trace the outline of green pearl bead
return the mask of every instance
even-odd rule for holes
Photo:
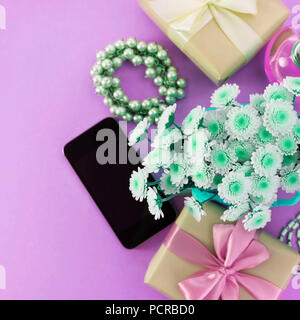
[[[170,105],[175,103],[176,102],[176,98],[175,97],[167,96],[166,98],[166,102]]]
[[[122,116],[126,114],[126,108],[122,106],[120,106],[119,109],[119,115]]]
[[[152,104],[150,99],[146,99],[144,100],[143,100],[142,104],[142,108],[145,110],[150,110],[152,106]]]
[[[110,59],[106,59],[102,61],[102,67],[106,70],[110,69],[113,65],[112,61]]]
[[[112,80],[112,85],[114,88],[118,88],[119,87],[121,82],[119,77],[113,77]]]
[[[94,76],[92,80],[95,85],[100,85],[103,77],[98,75],[97,75],[95,76]]]
[[[159,50],[157,54],[157,57],[161,60],[165,60],[167,57],[167,51],[163,49],[164,50]]]
[[[105,97],[103,102],[105,102],[103,103],[107,106],[112,106],[113,104],[113,100],[109,97]]]
[[[116,51],[116,49],[114,45],[108,44],[105,48],[105,50],[106,54],[110,56],[114,55],[114,54]]]
[[[141,57],[137,55],[133,57],[132,62],[135,66],[141,65],[143,62],[143,61],[142,57]]]
[[[178,87],[183,88],[187,87],[186,86],[186,80],[182,78],[181,78],[179,79],[178,79],[176,83]]]
[[[159,117],[156,117],[154,120],[154,121],[157,125],[159,121]]]
[[[154,118],[158,117],[159,115],[159,110],[157,108],[154,108],[150,109],[148,113],[149,117],[153,119]]]
[[[127,46],[130,48],[135,48],[137,45],[137,40],[134,38],[133,37],[129,38],[126,42]]]
[[[113,97],[118,100],[122,99],[124,95],[124,93],[122,89],[120,88],[118,89],[116,89],[113,94]]]
[[[163,62],[164,65],[168,67],[172,65],[172,61],[170,57],[167,57]]]
[[[148,78],[154,78],[156,74],[154,69],[152,68],[147,68],[145,73],[145,77]]]
[[[133,117],[133,121],[136,123],[138,123],[142,121],[143,119],[144,118],[140,115],[134,115]]]
[[[169,71],[167,75],[168,80],[172,82],[176,81],[177,77],[178,77],[177,72]]]
[[[96,94],[102,95],[104,96],[108,94],[108,90],[101,86],[97,87],[95,90]]]
[[[177,74],[177,70],[176,67],[172,66],[170,66],[167,71],[168,73],[171,72],[176,72]]]
[[[146,57],[144,61],[145,65],[150,68],[154,65],[155,61],[153,57]]]
[[[123,60],[119,57],[115,57],[113,60],[113,64],[115,68],[118,68],[122,66],[123,62]]]
[[[145,117],[143,118],[147,120],[149,124],[151,124],[155,121],[150,117],[148,116],[143,116]]]
[[[130,122],[128,121],[132,121],[133,117],[133,115],[132,114],[127,112],[124,116],[123,114],[123,118],[124,120]]]
[[[154,84],[157,86],[161,86],[163,83],[163,78],[160,76],[156,77],[154,80]]]
[[[114,74],[115,70],[114,68],[110,68],[106,71],[107,75],[112,76]]]
[[[157,74],[163,74],[164,72],[164,68],[160,66],[157,66],[155,69]]]
[[[147,48],[147,44],[143,41],[139,41],[137,44],[137,49],[141,52],[145,51]]]
[[[184,98],[185,97],[185,93],[183,89],[182,88],[178,88],[180,89],[177,89],[177,98],[180,99]]]
[[[157,47],[158,51],[164,50],[164,48],[162,46],[158,44]]]
[[[118,107],[114,105],[110,107],[110,110],[111,114],[116,115],[117,108]]]
[[[176,97],[177,96],[177,92],[176,88],[172,87],[167,90],[167,95],[171,97]]]
[[[126,104],[129,103],[129,97],[128,96],[124,94],[124,96],[122,98],[122,102]]]
[[[111,87],[112,83],[112,79],[109,77],[104,77],[101,82],[101,84],[104,88],[108,88]]]
[[[125,42],[123,40],[119,40],[115,42],[115,47],[119,50],[124,50],[125,46]]]
[[[159,109],[160,112],[164,112],[167,108],[167,105],[165,104],[160,104]]]
[[[160,101],[159,98],[155,97],[153,98],[151,98],[151,102],[154,107],[159,106]]]
[[[101,50],[97,52],[96,56],[98,60],[104,60],[106,58],[106,54],[105,51]]]
[[[132,59],[134,56],[134,51],[130,48],[128,48],[124,50],[123,56],[127,59]]]
[[[129,107],[131,110],[136,112],[140,110],[141,108],[141,103],[137,100],[133,100],[129,102]]]
[[[160,86],[158,90],[159,94],[162,96],[166,96],[167,94],[167,88],[164,86]]]
[[[149,42],[147,49],[149,53],[153,54],[157,53],[158,50],[157,45],[156,43],[152,42],[150,44]]]

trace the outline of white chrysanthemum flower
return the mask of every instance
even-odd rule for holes
[[[148,119],[144,118],[142,121],[137,124],[135,128],[131,133],[129,137],[129,146],[132,146],[140,141],[144,140],[147,136],[147,132],[150,125],[150,121],[149,123]]]
[[[250,160],[253,152],[254,152],[255,148],[253,144],[248,140],[241,141],[237,140],[232,140],[234,141],[231,141],[229,146],[233,151],[235,154],[239,162],[245,162]]]
[[[255,196],[259,196],[257,197],[263,196],[267,198],[268,196],[276,193],[280,185],[280,180],[279,176],[275,175],[270,177],[262,176],[255,174],[254,173],[251,177],[253,182],[253,186],[252,193]]]
[[[264,146],[270,143],[273,144],[274,144],[276,140],[268,130],[262,125],[258,130],[258,131],[254,136],[253,141],[256,145],[263,146]]]
[[[297,150],[298,149],[298,145],[293,135],[291,134],[287,134],[289,135],[279,136],[277,139],[277,143],[278,147],[282,153],[282,154],[286,155],[290,155],[294,154]]]
[[[180,190],[181,189],[174,184],[172,182],[170,173],[163,173],[160,180],[161,185],[161,189],[163,190],[166,195],[173,194],[175,194],[179,192]]]
[[[253,211],[248,213],[243,221],[244,227],[247,231],[250,231],[262,228],[270,221],[271,221],[271,210],[267,206],[259,205],[253,209]]]
[[[203,209],[201,204],[193,197],[185,197],[184,204],[188,209],[193,216],[197,222],[200,222],[202,216],[206,215],[206,213]]]
[[[282,189],[286,191],[288,193],[293,193],[300,190],[300,167],[298,166],[295,168],[294,166],[290,166],[282,169],[280,173],[281,177],[281,185]]]
[[[231,106],[235,101],[235,100],[239,94],[240,93],[239,86],[235,84],[226,84],[215,90],[215,91],[211,97],[211,105],[215,107],[222,107]]]
[[[158,172],[161,168],[165,169],[169,167],[173,161],[174,156],[173,152],[171,152],[169,148],[161,149],[163,148],[157,148],[153,150],[144,158],[143,163],[143,165],[145,168],[147,172]]]
[[[245,162],[241,165],[237,165],[234,167],[234,171],[238,172],[242,172],[246,177],[250,177],[252,174],[254,170],[252,165],[250,161],[247,161]]]
[[[259,205],[264,205],[268,207],[271,207],[273,203],[277,200],[277,193],[271,193],[269,194],[262,195],[260,196],[250,195],[250,199],[254,204]]]
[[[205,188],[205,189],[209,188],[211,184],[213,179],[214,173],[211,167],[207,165],[203,162],[195,165],[191,168],[190,173],[191,176],[193,181],[198,188]]]
[[[162,204],[161,198],[158,193],[156,188],[154,187],[152,187],[148,189],[147,196],[147,201],[149,210],[152,215],[154,215],[155,220],[157,220],[164,217],[163,211],[161,210]]]
[[[168,148],[172,145],[180,141],[183,137],[181,131],[177,128],[171,127],[173,128],[169,128],[162,130],[158,131],[157,135],[156,135],[152,144],[152,147],[155,148]]]
[[[173,124],[174,120],[174,116],[176,109],[176,104],[173,104],[164,110],[164,111],[161,115],[157,125],[158,129],[158,131],[163,131],[163,130],[168,128]]]
[[[219,184],[218,187],[219,196],[226,202],[232,204],[237,204],[245,202],[248,202],[249,198],[249,194],[251,190],[251,186],[252,182],[250,178],[245,176],[242,172],[236,172],[232,171],[223,178],[222,183]]]
[[[283,84],[286,89],[293,94],[297,96],[300,96],[300,77],[287,77],[283,80]]]
[[[284,135],[292,131],[293,127],[296,123],[298,118],[297,114],[293,107],[289,102],[280,99],[278,100],[273,100],[268,103],[264,116],[263,121],[264,119],[264,125],[271,134],[275,136]]]
[[[269,84],[266,88],[263,95],[267,103],[274,101],[280,100],[285,101],[290,104],[293,102],[293,96],[284,86],[280,85],[277,83],[272,83],[274,84]]]
[[[182,128],[183,132],[185,135],[189,135],[193,133],[194,131],[198,129],[199,125],[200,125],[205,113],[205,109],[203,107],[199,106],[197,106],[197,107],[191,110],[190,112],[183,121],[182,124]]]
[[[145,169],[138,168],[138,170],[132,172],[129,182],[129,188],[132,194],[133,198],[134,198],[138,201],[141,201],[146,198],[147,194],[147,184],[148,174]]]
[[[182,153],[178,154],[179,153],[175,154],[173,163],[170,166],[169,171],[171,178],[171,182],[175,185],[179,187],[180,187],[187,183],[188,182],[187,171],[187,165],[185,161]]]
[[[227,118],[225,122],[225,127],[230,135],[230,136],[239,140],[246,140],[253,137],[255,133],[257,133],[259,127],[260,127],[261,123],[260,119],[256,110],[249,106],[244,106],[246,107],[234,108],[228,111]]]
[[[211,163],[212,168],[214,169],[216,173],[222,174],[226,173],[232,169],[234,164],[237,160],[237,158],[233,150],[228,147],[227,144],[217,144],[213,146],[209,156],[209,159]]]
[[[268,145],[258,148],[252,155],[251,162],[253,166],[254,170],[258,175],[270,177],[276,175],[277,171],[281,168],[283,158],[281,153],[277,146],[276,146],[269,144]]]
[[[257,94],[254,94],[250,95],[250,106],[257,110],[260,114],[263,114],[265,112],[266,104],[266,100],[265,100],[263,95]]]
[[[298,118],[295,125],[294,126],[292,130],[292,135],[293,133],[295,139],[299,144],[300,140],[300,119]]]
[[[221,217],[221,220],[225,221],[229,221],[233,222],[238,220],[239,219],[249,211],[249,204],[247,203],[240,203],[242,204],[230,206],[227,210],[226,209]]]
[[[210,136],[210,134],[207,129],[202,128],[194,132],[193,134],[188,137],[184,145],[185,153],[186,155],[191,161],[196,162],[202,161],[204,157],[208,150],[208,143]]]
[[[224,139],[228,135],[226,131],[225,130],[225,126],[226,114],[225,110],[221,109],[219,109],[215,110],[209,111],[205,113],[204,120],[203,124],[207,129],[210,132],[212,139]]]

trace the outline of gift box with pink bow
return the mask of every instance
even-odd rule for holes
[[[149,16],[186,55],[213,81],[219,85],[225,81],[235,72],[252,58],[284,22],[289,14],[289,10],[278,0],[156,0],[139,0],[140,5]]]
[[[286,287],[292,275],[292,271],[300,262],[300,255],[288,246],[264,232],[253,231],[249,232],[245,230],[240,221],[235,224],[221,222],[220,217],[224,209],[220,206],[212,202],[206,202],[203,207],[208,214],[202,218],[201,222],[196,224],[190,212],[185,208],[171,229],[165,240],[149,265],[145,278],[145,282],[172,299],[205,300],[247,300],[251,299],[266,300],[278,299],[281,293]]]

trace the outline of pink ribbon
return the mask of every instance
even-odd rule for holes
[[[281,292],[281,289],[273,284],[263,279],[240,272],[240,271],[250,269],[260,264],[269,259],[270,254],[267,248],[255,239],[255,231],[249,232],[245,230],[239,221],[235,226],[230,224],[215,224],[213,227],[213,240],[216,257],[203,245],[197,240],[174,224],[164,243],[168,249],[181,258],[206,269],[194,274],[179,282],[178,285],[186,300],[239,300],[239,285],[243,286],[256,300],[262,300],[277,299]]]

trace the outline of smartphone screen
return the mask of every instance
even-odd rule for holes
[[[157,220],[150,214],[146,200],[139,202],[133,198],[129,189],[129,181],[132,171],[137,169],[140,165],[130,163],[127,156],[129,152],[127,137],[120,127],[117,121],[113,118],[106,118],[67,144],[64,148],[64,152],[66,157],[89,193],[106,219],[123,246],[129,249],[135,247],[164,228],[175,220],[176,217],[175,212],[169,202],[165,202],[162,209],[164,213],[164,218]],[[107,150],[104,154],[104,159],[99,156],[103,150]],[[135,157],[140,161],[138,154],[134,151]],[[154,177],[150,176],[148,181],[154,181]]]

